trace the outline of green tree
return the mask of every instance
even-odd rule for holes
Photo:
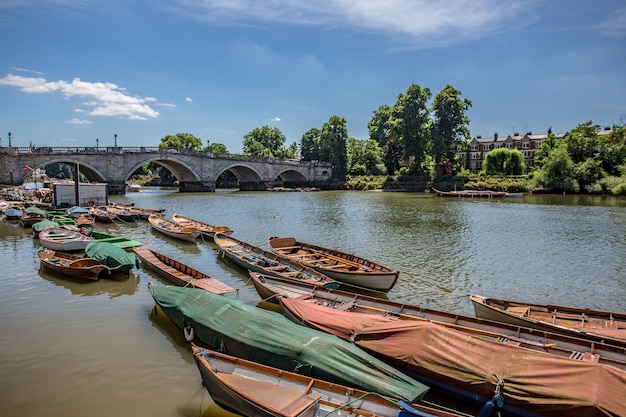
[[[544,166],[544,161],[548,158],[553,149],[557,146],[557,140],[555,136],[550,129],[547,137],[542,143],[540,147],[534,152],[534,161],[533,169],[535,170],[539,169]]]
[[[544,159],[543,167],[534,178],[538,186],[542,187],[547,191],[558,191],[577,192],[580,190],[580,186],[574,176],[575,165],[568,152],[565,142],[559,142],[552,151],[548,157]]]
[[[260,128],[255,128],[244,136],[243,150],[245,155],[255,156],[278,157],[282,150],[286,139],[285,135],[276,127],[271,128],[267,125]]]
[[[319,140],[320,148],[328,151],[329,161],[335,166],[334,174],[335,178],[344,179],[347,172],[347,151],[346,144],[348,137],[346,124],[346,120],[337,116],[333,116],[322,127]]]
[[[504,148],[500,148],[489,152],[485,156],[483,163],[483,172],[487,175],[523,175],[525,168],[523,154],[517,149],[511,150]]]
[[[162,148],[188,149],[192,149],[199,150],[202,148],[202,140],[189,133],[178,133],[175,135],[168,135],[162,138],[159,147]]]
[[[366,140],[361,140],[354,138],[348,138],[347,142],[348,172],[353,175],[379,175],[382,171],[380,168],[382,164],[382,150],[376,141],[372,139]]]
[[[383,105],[373,112],[374,114],[368,125],[369,137],[377,142],[381,148],[384,147],[388,140],[390,135],[390,131],[392,124],[392,107],[388,105]]]
[[[206,150],[210,151],[211,152],[215,155],[223,155],[228,154],[228,151],[225,145],[220,143],[210,143],[212,144],[207,144]]]
[[[430,135],[431,144],[429,154],[433,157],[437,174],[441,175],[443,171],[442,167],[445,162],[453,162],[456,154],[455,150],[457,146],[470,136],[468,127],[469,119],[466,114],[469,108],[472,104],[470,100],[461,98],[461,92],[448,84],[444,89],[435,96],[432,108],[433,118]]]
[[[329,155],[327,150],[323,150],[320,146],[320,140],[321,130],[317,128],[312,128],[303,134],[300,144],[300,152],[302,160],[311,161],[317,160],[318,161],[329,161]]]
[[[388,175],[394,175],[401,167],[400,161],[402,160],[403,150],[402,145],[398,139],[391,137],[384,146],[382,150],[383,154],[382,158]]]
[[[412,84],[408,89],[406,93],[399,95],[397,100],[393,107],[390,135],[398,138],[403,148],[403,158],[405,163],[410,169],[412,173],[418,174],[423,172],[422,166],[429,138],[430,121],[429,116],[430,115],[427,103],[431,96],[430,89],[426,88],[422,89],[418,84]]]

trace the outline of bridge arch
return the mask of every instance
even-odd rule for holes
[[[220,175],[229,170],[238,179],[240,191],[250,191],[263,190],[267,188],[267,185],[262,176],[257,170],[250,166],[245,164],[240,164],[234,163],[227,166],[220,170],[214,180],[216,182]]]
[[[106,175],[101,170],[94,166],[89,163],[81,162],[79,164],[79,172],[85,176],[90,182],[106,182]],[[64,164],[72,167],[76,167],[76,162],[66,158],[59,158],[57,159],[52,159],[44,162],[38,163],[34,166],[32,166],[33,169],[42,168],[48,165],[55,164]],[[22,171],[21,177],[22,176],[21,180],[23,183],[24,180],[30,173]]]

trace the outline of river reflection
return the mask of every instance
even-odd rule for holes
[[[473,316],[469,293],[537,302],[626,311],[626,199],[613,197],[532,195],[514,199],[482,200],[449,199],[421,193],[346,192],[277,193],[225,191],[185,194],[166,189],[145,189],[138,193],[111,197],[114,201],[149,208],[163,208],[168,219],[175,212],[213,224],[230,226],[237,238],[267,248],[268,236],[293,236],[303,241],[355,253],[400,271],[400,278],[388,298]],[[171,416],[233,416],[214,404],[203,388],[188,345],[180,332],[163,314],[154,315],[154,303],[147,288],[148,281],[164,281],[144,268],[132,271],[130,279],[115,279],[84,283],[67,280],[40,269],[37,251],[42,248],[29,229],[1,221],[0,226],[0,262],[4,271],[0,280],[0,388],[0,415],[46,415],[53,417],[130,415]],[[97,225],[97,230],[132,238],[206,273],[237,289],[233,296],[255,306],[261,301],[245,272],[219,257],[216,245],[210,242],[179,242],[152,230],[146,221]]]

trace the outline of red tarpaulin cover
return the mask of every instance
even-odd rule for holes
[[[353,339],[356,345],[416,373],[485,397],[492,397],[499,378],[504,381],[502,392],[506,404],[547,416],[626,416],[626,371],[608,365],[579,361],[525,348],[504,344],[467,334],[428,322],[405,321],[381,316],[337,310],[306,301],[284,297],[280,300],[285,309],[310,327],[336,335],[344,339]]]

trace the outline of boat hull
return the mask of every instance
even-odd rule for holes
[[[481,318],[508,323],[571,336],[578,337],[614,345],[626,348],[626,314],[579,309],[563,306],[545,306],[512,301],[495,299],[472,294],[470,298],[472,302],[476,316]],[[536,318],[525,316],[535,309],[538,313]],[[495,307],[496,303],[500,305],[508,305],[506,310]],[[558,314],[552,314],[553,309]]]
[[[348,253],[320,246],[297,241],[296,238],[271,236],[268,240],[268,244],[273,252],[314,269],[321,273],[334,279],[350,285],[382,292],[389,292],[395,285],[400,273],[391,269],[367,259]]]
[[[197,229],[190,227],[184,227],[163,218],[159,216],[151,215],[148,220],[154,230],[162,234],[175,239],[191,242],[194,242],[202,234]]]
[[[39,237],[41,245],[51,250],[64,252],[71,251],[79,251],[84,250],[91,240],[93,239],[80,233],[61,228],[48,228],[50,229],[45,229],[39,233]]]
[[[136,248],[133,250],[143,265],[155,272],[162,277],[178,286],[189,286],[195,288],[200,288],[216,294],[223,294],[236,291],[235,289],[212,277],[163,254],[147,248]]]
[[[84,258],[54,251],[43,250],[38,253],[42,266],[57,274],[69,277],[77,278],[81,278],[89,280],[98,280],[101,273],[108,268],[95,259],[91,258]]]

